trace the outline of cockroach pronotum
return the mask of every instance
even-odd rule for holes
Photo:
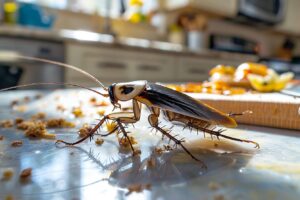
[[[114,121],[117,125],[115,128],[106,134],[100,136],[107,136],[119,130],[128,141],[134,155],[135,151],[134,148],[129,138],[126,128],[126,124],[133,124],[140,120],[141,112],[141,104],[146,105],[151,113],[148,117],[148,121],[151,127],[155,129],[175,143],[175,146],[179,145],[185,152],[195,160],[199,161],[205,169],[207,165],[197,158],[183,145],[184,141],[183,139],[179,139],[168,131],[159,125],[159,116],[161,113],[171,122],[178,122],[183,124],[188,127],[207,133],[218,138],[221,137],[232,140],[242,142],[251,143],[255,144],[255,148],[259,148],[259,144],[250,140],[246,140],[228,136],[223,134],[225,129],[216,130],[216,126],[220,125],[226,127],[234,128],[238,125],[233,117],[236,114],[226,114],[199,101],[194,99],[183,93],[170,89],[159,84],[151,83],[144,80],[121,83],[115,83],[106,88],[97,78],[85,71],[76,67],[62,63],[38,58],[28,57],[17,55],[12,55],[13,58],[18,59],[23,59],[35,61],[45,62],[72,69],[78,71],[91,79],[101,86],[104,92],[100,92],[90,88],[71,83],[33,83],[25,85],[21,85],[0,90],[0,91],[4,91],[16,88],[43,84],[66,85],[84,88],[103,96],[104,97],[108,97],[114,108],[122,108],[118,101],[132,101],[133,111],[131,112],[117,112],[106,115],[92,128],[89,134],[77,141],[72,143],[61,140],[57,140],[57,143],[63,143],[67,145],[75,145],[80,143],[88,138],[91,138],[103,124],[105,121],[109,120]]]

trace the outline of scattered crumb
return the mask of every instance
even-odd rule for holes
[[[74,128],[75,126],[76,125],[72,122],[69,122],[62,118],[57,118],[59,119],[50,119],[45,122],[47,127],[50,128]]]
[[[156,162],[154,158],[152,157],[150,157],[147,161],[147,167],[150,168],[154,168],[156,164]]]
[[[103,109],[98,111],[97,110],[97,114],[101,116],[104,116],[105,112],[105,110]]]
[[[13,127],[13,121],[11,120],[2,120],[4,121],[0,121],[0,127],[5,128],[9,128]]]
[[[141,154],[141,150],[139,149],[133,151],[133,156],[137,156]]]
[[[27,129],[25,131],[25,136],[35,138],[40,138],[53,139],[57,136],[55,134],[51,134],[47,132],[45,123],[41,122],[34,122],[33,124],[29,125]]]
[[[63,112],[67,109],[62,105],[57,105],[56,109],[59,111]]]
[[[46,114],[42,112],[40,112],[38,113],[33,115],[30,117],[34,120],[41,120],[46,118]]]
[[[110,132],[114,130],[117,126],[117,123],[115,122],[110,122],[112,123],[108,122],[106,125],[106,128],[108,132]]]
[[[21,122],[17,124],[17,128],[21,130],[25,130],[29,128],[29,127],[34,125],[36,123],[32,121],[24,121],[22,122]]]
[[[5,169],[2,173],[2,179],[5,180],[9,180],[13,177],[14,173],[13,169],[9,168]]]
[[[21,118],[16,118],[15,121],[16,126],[17,125],[23,122],[25,120]]]
[[[154,150],[155,153],[161,155],[164,151],[162,148],[156,147]]]
[[[220,194],[216,195],[212,198],[215,200],[225,200],[225,199],[224,195]]]
[[[129,140],[128,141],[127,137],[121,137],[123,138],[119,139],[119,142],[120,146],[125,147],[125,148],[130,147],[130,142],[132,145],[137,144],[137,143],[134,137],[130,136],[128,136]]]
[[[27,111],[28,107],[24,105],[21,105],[14,108],[14,109],[19,112],[23,112]]]
[[[32,168],[27,168],[23,170],[22,171],[19,177],[22,179],[29,178],[27,177],[31,176],[32,170]]]
[[[218,147],[218,144],[216,143],[214,143],[214,147]]]
[[[125,194],[126,196],[132,193],[133,192],[137,192],[137,193],[141,192],[146,189],[149,190],[151,189],[151,184],[144,184],[146,185],[139,184],[136,184],[128,186],[128,192]]]
[[[93,103],[90,99],[90,103],[94,106],[95,106],[99,107],[97,106],[102,107],[110,105],[108,104],[110,103],[105,102],[107,101],[103,101],[97,102],[96,99]]]
[[[95,142],[97,145],[102,145],[104,142],[105,141],[101,138],[97,138]]]
[[[27,103],[30,101],[30,97],[26,96],[23,98],[23,100],[26,104]]]
[[[84,115],[82,109],[78,107],[74,108],[73,108],[72,112],[75,117],[77,118],[84,117]]]
[[[0,135],[0,141],[4,139],[4,136]]]
[[[5,198],[5,200],[14,200],[14,197],[11,195],[7,195]]]
[[[88,124],[84,124],[79,130],[79,136],[82,137],[86,137],[92,129],[93,128],[88,125]]]
[[[10,103],[11,107],[12,107],[18,104],[20,102],[18,100],[14,100]]]
[[[91,104],[95,104],[97,101],[98,100],[94,97],[91,97],[93,98],[89,98],[91,99],[89,100]]]
[[[209,189],[213,190],[217,190],[221,187],[220,186],[218,183],[214,182],[210,182],[208,185]]]
[[[13,147],[19,147],[23,145],[23,142],[20,140],[16,140],[12,142],[11,145]]]

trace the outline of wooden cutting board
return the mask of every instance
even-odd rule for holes
[[[221,95],[207,94],[201,94],[191,93],[189,95],[196,99],[200,100],[207,104],[220,110],[227,113],[241,113],[248,110],[253,112],[252,114],[248,114],[241,116],[236,116],[237,122],[247,124],[291,129],[300,130],[300,97],[296,98],[291,96],[286,95],[277,93],[255,94],[248,94],[228,96]]]

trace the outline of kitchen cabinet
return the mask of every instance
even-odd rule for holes
[[[217,14],[218,15],[229,17],[234,17],[237,15],[238,9],[238,0],[225,0],[227,1],[221,0],[167,0],[164,6],[168,10],[174,10],[184,8],[193,8],[208,12]]]
[[[281,31],[288,32],[294,34],[300,34],[300,26],[297,24],[299,24],[300,14],[299,10],[300,6],[300,1],[298,0],[286,0],[286,10],[285,17],[282,23],[277,26],[276,28]]]

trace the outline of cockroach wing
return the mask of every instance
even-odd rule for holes
[[[151,83],[147,83],[147,86],[145,90],[140,96],[142,98],[150,104],[150,106],[158,107],[163,110],[167,110],[184,115],[195,118],[203,120],[208,121],[213,124],[226,126],[227,127],[236,127],[237,125],[235,120],[220,111],[192,98],[187,95],[165,87],[157,84]]]

